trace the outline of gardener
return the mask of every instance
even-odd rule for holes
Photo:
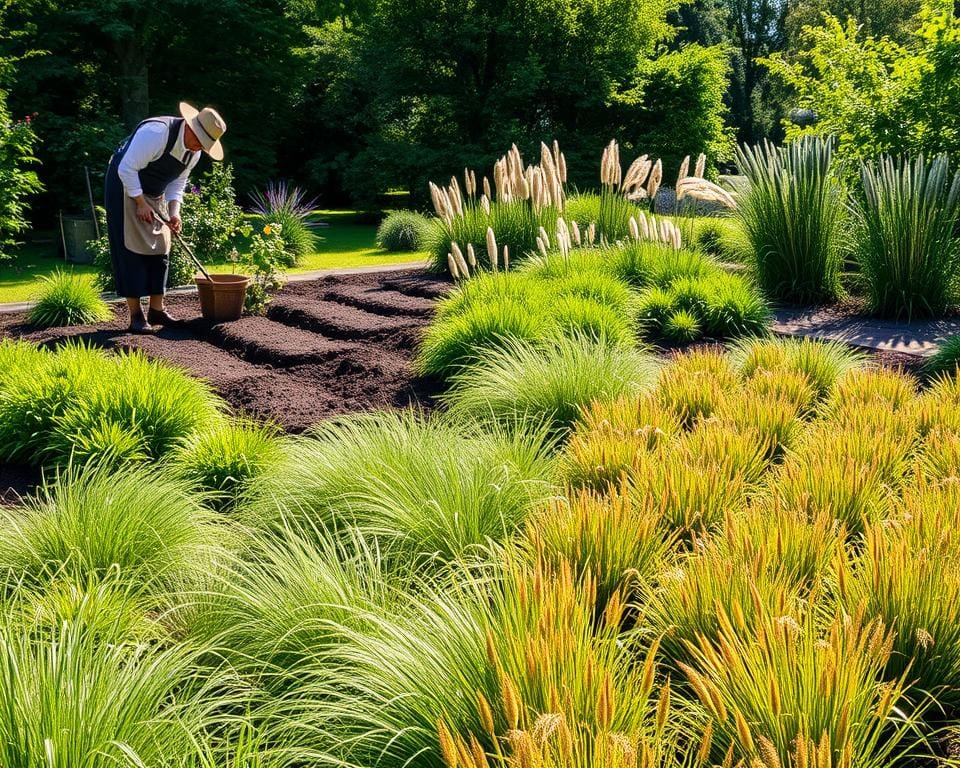
[[[165,116],[145,119],[113,154],[107,172],[105,188],[108,234],[116,292],[126,298],[130,316],[129,331],[140,333],[152,332],[152,325],[173,325],[178,321],[166,311],[164,304],[171,243],[171,230],[178,233],[181,227],[180,206],[189,173],[198,161],[202,150],[215,160],[223,160],[223,149],[219,140],[227,128],[221,116],[209,106],[199,111],[183,101],[179,106],[181,117]],[[155,211],[164,212],[169,221],[169,228],[158,221]],[[149,310],[145,317],[140,299],[149,295]]]

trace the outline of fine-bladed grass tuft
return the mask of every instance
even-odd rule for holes
[[[230,529],[216,524],[188,483],[168,478],[145,466],[126,467],[122,473],[114,473],[109,466],[90,465],[83,468],[70,467],[48,481],[22,507],[0,508],[3,520],[0,542],[0,569],[7,582],[30,588],[42,588],[55,580],[68,577],[78,583],[112,578],[143,592],[154,595],[197,574],[216,545],[230,541]]]
[[[582,409],[594,402],[612,401],[622,397],[635,396],[653,386],[658,370],[657,361],[650,353],[576,335],[537,346],[510,342],[452,378],[451,387],[441,398],[455,420],[474,418],[495,420],[507,424],[531,420],[549,425],[551,432],[558,435],[566,433],[578,419]]]
[[[926,316],[940,316],[956,304],[960,282],[960,246],[956,239],[956,227],[960,212],[960,173],[950,173],[950,159],[945,155],[936,156],[929,162],[921,155],[914,158],[896,160],[888,156],[861,165],[863,194],[853,206],[855,229],[856,256],[867,290],[869,310],[880,315],[907,319]]]
[[[284,445],[278,427],[245,419],[223,421],[186,439],[172,456],[174,470],[207,494],[211,503],[219,510],[231,510],[240,497],[260,475],[273,468],[284,459]]]
[[[72,273],[57,269],[52,275],[42,277],[43,283],[34,305],[28,313],[28,322],[36,327],[46,328],[60,326],[87,325],[108,320],[113,316],[111,309],[103,300],[93,284]]]
[[[486,431],[445,418],[424,419],[413,413],[387,413],[359,415],[322,423],[288,449],[288,459],[261,477],[252,498],[244,506],[244,519],[272,536],[294,523],[304,530],[327,529],[348,535],[353,528],[376,540],[393,567],[409,567],[411,562],[435,560],[440,564],[479,552],[491,542],[502,542],[522,526],[533,504],[551,492],[552,461],[542,428]]]
[[[745,145],[737,148],[737,165],[750,182],[734,213],[739,224],[744,242],[746,260],[752,265],[762,289],[772,298],[797,303],[837,300],[841,291],[839,277],[842,260],[841,247],[844,223],[842,191],[832,168],[832,142],[818,137],[805,137],[780,148],[768,143],[752,147]]]

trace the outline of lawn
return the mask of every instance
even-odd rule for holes
[[[357,222],[356,211],[319,211],[322,222],[329,225],[320,229],[318,248],[290,273],[298,273],[322,269],[344,268],[424,261],[425,253],[390,253],[378,247],[375,242],[376,226]],[[56,241],[51,238],[43,239],[38,238],[20,247],[12,260],[0,263],[0,303],[29,301],[34,297],[42,276],[50,274],[59,267],[66,267],[92,281],[95,275],[94,267],[86,265],[65,265],[59,256]],[[210,270],[229,270],[229,264],[213,262],[207,265]]]

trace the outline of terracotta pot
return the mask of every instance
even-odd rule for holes
[[[198,290],[203,318],[215,322],[233,321],[239,319],[243,312],[246,290],[251,281],[250,277],[233,274],[210,274],[208,279],[200,275],[194,277]]]

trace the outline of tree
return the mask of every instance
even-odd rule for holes
[[[7,86],[14,76],[18,58],[0,56],[0,261],[8,257],[8,248],[16,243],[15,237],[27,226],[27,214],[26,198],[42,188],[36,174],[31,167],[36,161],[33,153],[36,137],[31,125],[32,116],[26,116],[21,120],[13,120],[7,105]],[[0,4],[0,38],[8,39],[19,35],[11,31],[5,20],[10,0],[3,0]]]
[[[788,138],[808,133],[838,136],[840,158],[870,158],[882,154],[921,153],[932,154],[944,152],[960,159],[960,81],[955,63],[960,59],[960,25],[951,3],[931,2],[924,5],[916,19],[916,30],[904,46],[887,37],[862,36],[858,21],[850,17],[845,24],[828,15],[821,26],[803,28],[804,49],[793,59],[774,54],[764,63],[792,89],[798,106],[813,109],[819,120],[811,127],[786,126]]]
[[[359,139],[353,152],[341,155],[342,165],[324,152],[310,166],[329,175],[335,164],[350,191],[384,190],[395,184],[425,195],[427,179],[448,176],[467,165],[485,171],[514,141],[531,157],[541,140],[558,139],[566,151],[573,184],[596,184],[596,163],[603,145],[616,135],[626,149],[661,154],[689,142],[688,151],[720,151],[723,130],[709,120],[697,124],[722,135],[672,135],[668,146],[647,145],[664,108],[649,99],[656,84],[679,89],[674,79],[680,69],[650,67],[648,63],[666,52],[658,47],[674,34],[665,17],[675,2],[637,3],[632,0],[595,0],[589,3],[562,0],[475,0],[466,4],[447,0],[380,0],[367,24],[351,32],[327,33],[318,59],[340,43],[339,61],[348,71],[329,82],[328,98],[342,101],[342,108],[328,102],[326,116],[338,110]],[[724,75],[722,56],[700,56],[693,50],[688,61]],[[710,113],[720,114],[719,98]]]

